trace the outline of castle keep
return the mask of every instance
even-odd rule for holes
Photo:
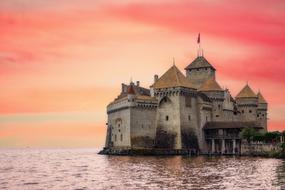
[[[234,99],[229,90],[221,88],[216,79],[216,69],[208,62],[204,56],[200,55],[185,68],[186,76],[173,64],[161,77],[154,75],[154,82],[149,89],[141,87],[139,82],[127,84],[122,84],[121,92],[116,99],[107,106],[108,117],[106,143],[103,153],[110,154],[132,151],[167,152],[178,154],[183,154],[190,151],[205,153],[237,154],[240,152],[241,142],[239,134],[243,128],[248,127],[267,131],[267,103],[261,93],[256,94],[247,83]]]

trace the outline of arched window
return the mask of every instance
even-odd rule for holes
[[[122,133],[120,137],[121,141],[123,141],[123,135]]]
[[[167,114],[166,119],[167,122],[169,120],[169,116]]]

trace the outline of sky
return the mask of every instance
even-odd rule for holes
[[[123,0],[95,0],[0,0],[0,147],[103,147],[105,138],[107,114],[105,106],[119,94],[122,83],[129,83],[131,78],[135,81],[139,80],[142,86],[148,87],[152,84],[154,74],[162,75],[172,64],[173,56],[179,69],[184,72],[184,68],[197,57],[197,35],[201,32],[201,44],[206,58],[217,70],[217,80],[221,86],[229,88],[234,97],[247,82],[256,93],[259,89],[269,104],[269,130],[285,130],[285,34],[285,0],[252,0],[248,1],[236,0],[231,1],[221,0],[151,1]]]

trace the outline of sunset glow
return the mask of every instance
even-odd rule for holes
[[[217,79],[221,86],[229,88],[234,97],[247,81],[256,92],[260,89],[269,104],[269,130],[285,130],[285,87],[285,34],[285,2],[281,0],[268,1],[264,0],[243,1],[239,0],[231,1],[222,0],[204,1],[199,0],[185,1],[125,1],[62,0],[1,0],[0,8],[0,147],[101,147],[105,142],[106,105],[118,95],[122,82],[128,83],[131,79],[141,81],[141,86],[148,87],[152,84],[154,74],[162,75],[172,64],[172,57],[175,57],[176,64],[181,71],[197,56],[197,34],[201,32],[201,41],[205,57],[217,70]]]

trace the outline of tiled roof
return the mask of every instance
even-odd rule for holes
[[[136,99],[143,100],[151,100],[155,101],[158,100],[154,97],[142,95],[138,95],[137,94]]]
[[[135,94],[135,91],[133,85],[130,85],[128,88],[127,93],[130,94]]]
[[[260,104],[264,103],[268,103],[267,102],[263,96],[259,91],[257,95],[258,99],[258,103],[262,103]]]
[[[253,90],[250,88],[248,84],[246,84],[246,86],[240,91],[236,97],[237,98],[244,98],[257,97]]]
[[[218,129],[235,128],[243,128],[247,127],[258,128],[263,128],[256,122],[243,122],[234,121],[230,122],[207,122],[203,128],[206,129]]]
[[[202,56],[198,56],[195,60],[186,67],[185,70],[193,69],[202,68],[211,68],[215,70],[215,68]]]
[[[206,82],[205,81],[199,89],[199,91],[224,91],[217,82],[214,77],[209,78]]]
[[[191,88],[195,89],[194,85],[188,80],[174,64],[170,69],[159,78],[158,81],[153,84],[152,87],[157,89],[158,88],[162,88],[179,87],[184,87]]]

